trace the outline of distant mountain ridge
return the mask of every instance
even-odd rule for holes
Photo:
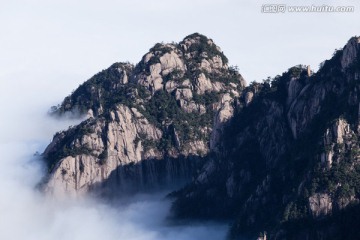
[[[229,67],[227,58],[212,40],[196,32],[178,43],[156,44],[135,67],[129,63],[116,63],[96,75],[81,85],[54,110],[54,116],[76,111],[88,115],[88,119],[78,125],[56,134],[43,155],[49,167],[49,173],[44,190],[59,197],[64,194],[77,195],[96,191],[109,195],[140,191],[151,191],[154,187],[179,186],[170,196],[175,200],[172,209],[175,218],[230,219],[234,221],[228,237],[235,240],[241,236],[253,238],[265,230],[269,239],[356,239],[357,217],[356,213],[360,213],[360,145],[359,141],[360,91],[360,37],[352,37],[343,49],[336,51],[331,59],[324,62],[318,72],[312,73],[307,66],[299,65],[291,68],[280,76],[258,83],[254,82],[247,86],[236,67]]]

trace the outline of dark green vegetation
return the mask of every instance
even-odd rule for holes
[[[158,43],[148,51],[153,55],[146,63],[144,58],[135,66],[129,63],[115,63],[107,69],[100,72],[82,84],[67,97],[66,97],[61,105],[52,108],[52,114],[60,116],[68,112],[78,113],[83,116],[90,110],[95,118],[101,118],[105,129],[110,119],[110,113],[116,109],[118,105],[122,104],[130,108],[135,108],[152,124],[162,131],[164,137],[159,141],[150,140],[145,134],[138,135],[133,143],[137,144],[141,140],[145,151],[154,148],[165,153],[171,149],[181,152],[186,144],[199,140],[209,142],[211,128],[213,124],[214,112],[213,104],[218,102],[222,94],[229,92],[228,88],[230,83],[236,84],[238,90],[242,89],[241,77],[236,68],[221,68],[209,73],[205,70],[200,68],[199,65],[202,59],[211,59],[217,56],[221,58],[223,62],[228,63],[224,55],[211,40],[201,34],[195,33],[185,38],[197,41],[188,49],[184,48],[185,40],[179,43],[168,44]],[[58,161],[67,156],[75,156],[81,154],[91,155],[99,159],[102,164],[107,159],[106,150],[100,154],[95,154],[85,146],[75,147],[71,144],[77,139],[81,139],[82,134],[94,132],[91,118],[76,127],[71,128],[67,131],[56,134],[55,138],[59,138],[57,151],[49,154],[47,162],[51,171]],[[203,94],[198,94],[193,90],[191,100],[196,104],[201,104],[205,109],[204,113],[195,112],[188,112],[181,108],[180,103],[175,96],[176,89],[189,88],[181,85],[171,92],[166,91],[165,85],[169,81],[173,81],[177,84],[181,84],[184,80],[189,79],[191,89],[194,88],[196,80],[202,72],[213,81],[223,82],[225,89],[219,92],[208,91]],[[141,85],[138,81],[150,75],[150,66],[160,62],[160,57],[173,51],[182,58],[186,67],[185,71],[176,68],[162,76],[163,89],[154,92],[151,86]],[[99,133],[103,139],[106,144],[106,135]],[[189,53],[191,57],[186,59],[184,55]]]
[[[284,228],[288,230],[286,238],[289,239],[347,239],[359,239],[358,234],[358,230],[360,226],[360,207],[358,204],[349,206],[342,211],[338,211],[334,213],[326,218],[316,219],[308,218],[304,218],[293,221],[288,221],[283,224]]]
[[[78,139],[85,135],[94,133],[93,127],[94,121],[88,120],[90,121],[85,121],[76,127],[70,126],[68,130],[56,133],[53,138],[59,140],[55,144],[58,146],[55,151],[51,151],[47,152],[47,159],[46,164],[47,162],[48,171],[51,172],[55,167],[59,160],[65,157],[70,156],[74,156],[78,155],[83,154],[91,155],[95,157],[99,157],[93,153],[89,146],[83,145],[75,146],[71,143],[73,143],[74,139]]]
[[[215,56],[220,56],[222,60],[222,62],[226,64],[228,63],[228,59],[227,58],[223,53],[218,50],[216,45],[215,44],[209,45],[211,44],[208,44],[209,39],[205,36],[197,33],[195,33],[185,37],[185,39],[190,38],[199,38],[199,43],[193,44],[190,47],[189,52],[197,52],[199,53],[206,52],[207,54],[207,58],[211,58]],[[197,58],[193,59],[196,61],[199,61],[200,59],[200,54],[199,55],[198,53]]]
[[[140,133],[133,142],[137,144],[140,140],[145,150],[154,149],[162,153],[166,160],[175,150],[179,153],[198,139],[208,143],[214,122],[214,106],[225,92],[234,96],[235,114],[221,133],[220,141],[214,150],[205,156],[197,155],[206,162],[192,182],[170,195],[175,199],[172,209],[176,218],[229,220],[233,222],[228,237],[234,240],[242,236],[253,238],[266,231],[271,239],[357,239],[354,229],[360,226],[358,219],[360,195],[360,143],[359,139],[360,65],[360,47],[357,39],[352,39],[350,48],[336,51],[330,60],[325,61],[317,73],[308,75],[307,66],[299,65],[291,68],[282,74],[259,83],[254,82],[244,89],[237,67],[213,69],[208,71],[198,66],[206,60],[220,58],[223,63],[229,62],[224,54],[205,36],[193,33],[177,44],[157,44],[149,51],[153,54],[147,63],[144,59],[135,66],[124,63],[115,64],[95,76],[83,84],[59,106],[55,112],[60,114],[77,110],[84,113],[91,109],[95,117],[101,120],[105,130],[110,119],[110,113],[120,104],[137,109],[146,119],[163,133],[161,140],[155,141]],[[83,154],[92,155],[102,164],[106,164],[107,152],[95,153],[86,146],[74,147],[72,143],[77,138],[94,132],[91,119],[58,135],[58,150],[47,155],[50,170],[61,158]],[[162,76],[163,89],[156,91],[150,86],[138,84],[140,80],[147,80],[152,65],[158,63],[163,55],[173,50],[185,64],[185,69],[175,69]],[[206,112],[184,111],[176,97],[176,89],[191,88],[191,101],[204,106]],[[208,91],[200,95],[195,90],[199,74],[204,74],[206,78],[225,84],[221,91]],[[170,81],[178,86],[169,92],[165,86]],[[233,84],[241,96],[236,98],[232,90]],[[180,85],[188,79],[191,86]],[[102,137],[106,143],[105,133],[98,133]],[[162,162],[161,172],[167,171]],[[143,162],[151,167],[151,162]],[[350,60],[350,65],[343,66]],[[125,73],[127,82],[123,81]],[[354,52],[358,56],[353,59]]]
[[[128,102],[132,99],[128,97],[131,92],[131,88],[121,83],[121,80],[125,74],[129,74],[133,69],[132,65],[128,63],[115,63],[107,69],[100,72],[82,84],[67,97],[64,100],[62,104],[57,107],[53,107],[53,114],[58,114],[60,115],[70,111],[77,112],[77,111],[81,114],[85,114],[91,108],[96,114],[101,105],[110,106],[116,102]]]
[[[176,197],[172,210],[181,218],[224,219],[236,219],[229,234],[229,238],[235,239],[239,236],[247,236],[253,238],[266,229],[268,237],[276,239],[358,239],[353,230],[360,226],[349,219],[354,216],[351,210],[344,210],[347,206],[356,205],[353,209],[357,210],[360,197],[360,176],[358,127],[359,123],[358,107],[360,98],[359,69],[359,55],[348,68],[343,69],[341,62],[344,54],[344,50],[338,50],[315,75],[308,76],[306,67],[299,65],[272,79],[268,78],[262,83],[253,83],[243,90],[243,96],[238,105],[237,112],[222,137],[222,147],[213,159],[214,169],[209,171],[206,166],[201,174],[207,173],[207,181],[195,181],[172,195]],[[330,197],[332,206],[329,215],[319,214],[319,216],[312,212],[309,199],[317,194],[326,194]],[[342,142],[338,142],[336,134],[338,125],[344,121],[347,125]],[[253,93],[254,97],[250,104],[246,105],[245,96],[247,92]],[[330,153],[333,162],[328,166],[324,159]],[[317,208],[322,211],[320,206],[312,205]],[[293,96],[288,96],[291,91]]]
[[[151,122],[160,128],[166,123],[170,121],[173,127],[178,134],[180,139],[185,143],[192,140],[203,140],[208,141],[208,137],[200,131],[202,127],[208,127],[212,126],[213,122],[214,111],[211,108],[211,104],[219,101],[220,93],[211,92],[200,95],[195,94],[193,99],[197,103],[203,104],[208,107],[206,113],[202,114],[196,113],[188,113],[181,109],[174,96],[163,91],[157,91],[154,95],[148,102],[144,104],[145,109],[139,109],[140,112]],[[170,132],[165,138],[165,143],[162,144],[162,148],[166,149],[175,145]],[[167,130],[168,128],[162,130]]]

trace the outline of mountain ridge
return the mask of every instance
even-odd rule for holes
[[[317,73],[309,75],[306,66],[291,67],[288,72],[262,83],[254,83],[244,89],[237,110],[222,138],[222,156],[206,163],[196,180],[179,192],[175,193],[176,199],[173,208],[177,215],[185,217],[219,218],[228,217],[237,219],[232,228],[231,237],[236,238],[240,232],[252,236],[263,230],[268,231],[270,239],[338,239],[345,235],[354,236],[354,231],[344,231],[330,225],[326,231],[315,228],[316,224],[347,207],[358,202],[357,165],[359,100],[358,93],[359,68],[360,64],[359,38],[354,37],[340,50],[335,53],[332,59],[326,61]],[[309,227],[309,221],[315,226]],[[333,230],[333,235],[328,233]]]
[[[336,51],[331,59],[325,61],[316,73],[310,72],[307,66],[298,65],[279,75],[262,83],[252,82],[248,87],[236,67],[229,67],[227,58],[213,41],[195,32],[178,43],[154,45],[136,66],[126,63],[116,63],[84,83],[62,102],[52,113],[57,116],[73,110],[88,115],[88,119],[69,130],[57,133],[43,155],[49,167],[48,179],[45,185],[45,191],[60,196],[64,194],[76,195],[96,191],[121,194],[166,186],[177,183],[184,187],[169,195],[174,199],[172,210],[175,218],[230,219],[234,221],[228,237],[234,240],[243,235],[253,238],[261,231],[267,231],[270,239],[334,239],[339,238],[348,239],[357,234],[344,224],[333,225],[339,221],[336,216],[345,221],[350,217],[348,210],[354,205],[356,213],[360,197],[360,168],[357,160],[360,156],[359,121],[360,37],[352,37],[343,49]]]
[[[178,44],[155,44],[136,66],[126,63],[116,63],[96,75],[81,85],[70,96],[66,97],[61,105],[53,111],[52,115],[59,115],[73,111],[88,115],[88,120],[68,130],[56,134],[53,141],[44,152],[50,170],[49,190],[62,189],[76,194],[81,188],[85,193],[92,185],[105,181],[115,171],[119,176],[114,182],[127,182],[124,178],[136,181],[126,185],[143,185],[147,182],[152,182],[157,185],[164,181],[172,181],[172,176],[185,176],[189,180],[197,161],[189,159],[203,159],[215,145],[223,125],[232,114],[234,98],[244,86],[244,80],[237,70],[227,66],[227,59],[213,41],[200,34],[191,34]],[[162,159],[164,160],[160,167],[153,167]],[[154,169],[162,169],[162,173],[155,173]],[[135,164],[129,169],[124,165]],[[184,166],[179,169],[172,164]],[[161,179],[157,179],[157,175],[164,175]],[[61,186],[54,187],[59,181]]]

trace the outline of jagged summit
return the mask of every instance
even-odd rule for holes
[[[188,60],[196,62],[201,64],[202,60],[213,60],[214,56],[218,65],[215,64],[215,68],[222,66],[227,67],[228,60],[222,51],[220,47],[215,44],[212,39],[210,39],[203,35],[198,33],[194,33],[184,38],[181,42],[177,43],[163,44],[165,43],[158,43],[153,47],[149,50],[149,53],[145,54],[142,61],[146,63],[151,60],[158,62],[154,56],[165,55],[163,54],[174,52],[180,57],[183,57]],[[221,60],[218,59],[220,56]]]
[[[184,38],[184,39],[181,43],[180,41],[180,45],[184,50],[185,52],[189,53],[191,57],[197,56],[201,58],[201,57],[206,58],[212,58],[218,56],[222,57],[221,58],[222,63],[224,66],[228,64],[228,60],[224,54],[221,50],[221,48],[214,43],[212,39],[210,39],[205,36],[198,33],[194,33]]]
[[[360,212],[360,194],[359,181],[360,177],[359,152],[360,147],[359,134],[360,64],[359,37],[354,37],[343,48],[337,51],[330,60],[326,60],[318,72],[309,75],[305,66],[300,65],[291,68],[281,75],[261,83],[252,83],[242,91],[234,116],[225,128],[218,143],[221,154],[218,158],[208,161],[192,183],[172,195],[176,196],[173,210],[176,216],[209,219],[237,218],[231,229],[230,237],[236,239],[243,233],[253,237],[261,231],[267,231],[270,239],[316,239],[320,236],[324,239],[356,239],[358,225],[352,227],[350,223],[354,217],[351,212]]]
[[[69,111],[80,111],[82,114],[87,112],[91,116],[102,114],[104,109],[103,104],[111,102],[115,103],[124,101],[124,99],[116,99],[115,95],[124,95],[123,91],[127,91],[128,97],[137,98],[140,91],[153,95],[160,90],[166,91],[169,93],[179,88],[190,88],[200,95],[213,92],[219,92],[225,89],[233,95],[237,96],[239,91],[245,86],[245,81],[235,68],[229,68],[227,64],[227,59],[218,46],[210,39],[197,33],[188,36],[179,43],[172,43],[168,44],[158,43],[145,54],[140,62],[135,67],[129,63],[115,63],[107,69],[95,75],[90,79],[84,83],[69,96],[64,101],[54,112],[60,114]],[[186,111],[202,111],[201,107],[190,104],[192,109]],[[131,93],[131,89],[135,89],[139,90]]]
[[[207,91],[216,91],[226,86],[220,86],[228,83],[226,82],[231,80],[235,84],[242,87],[246,84],[239,73],[233,69],[229,69],[227,65],[228,60],[222,52],[220,48],[214,44],[212,40],[200,34],[196,33],[187,37],[179,43],[165,44],[158,43],[148,52],[136,66],[134,77],[135,82],[148,88],[153,93],[165,87],[166,91],[171,91],[175,86],[179,85],[179,80],[188,80],[189,84],[193,85],[197,92],[201,94]],[[210,74],[213,82],[208,81]]]
[[[91,116],[103,114],[103,104],[110,101],[109,99],[113,99],[117,95],[123,90],[123,86],[128,83],[134,68],[133,64],[127,63],[115,63],[109,67],[109,68],[98,73],[78,87],[71,95],[67,96],[61,104],[53,110],[52,114],[56,114],[61,115],[67,112],[71,112],[75,113],[80,112],[80,114],[88,113]]]
[[[341,63],[342,68],[344,69],[352,65],[356,64],[355,61],[359,59],[360,53],[360,37],[352,37],[344,47],[342,52]]]
[[[179,43],[157,44],[146,53],[138,64],[118,63],[92,77],[67,97],[57,110],[57,115],[76,110],[88,114],[89,118],[78,125],[56,134],[43,155],[49,167],[49,173],[44,190],[57,196],[65,194],[75,195],[103,191],[105,195],[120,194],[179,184],[184,187],[170,195],[175,198],[172,211],[177,218],[225,219],[233,221],[229,237],[236,239],[244,233],[253,238],[260,232],[266,231],[270,239],[346,239],[353,239],[359,226],[360,198],[360,50],[360,41],[358,37],[352,38],[313,74],[304,64],[292,67],[284,73],[262,83],[254,82],[247,86],[236,68],[229,67],[226,58],[213,41],[196,33],[186,37]]]
[[[226,58],[219,48],[208,38],[199,34],[192,34],[179,43],[163,44],[155,44],[136,66],[126,63],[116,63],[92,77],[67,97],[54,113],[60,115],[70,111],[78,111],[88,115],[89,119],[78,125],[55,135],[53,141],[44,152],[51,174],[47,186],[48,191],[76,194],[80,192],[86,192],[98,184],[109,182],[107,186],[114,185],[120,188],[126,186],[125,182],[140,188],[146,185],[153,186],[171,182],[181,178],[188,179],[200,160],[206,157],[211,150],[216,148],[217,142],[224,126],[233,113],[235,100],[245,86],[245,81],[235,68],[228,68]]]

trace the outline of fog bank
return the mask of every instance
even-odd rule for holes
[[[2,112],[0,122],[0,239],[24,240],[22,239],[47,240],[55,239],[60,240],[87,240],[96,239],[157,240],[224,239],[228,226],[207,224],[202,225],[172,226],[168,225],[165,220],[169,210],[170,202],[163,200],[164,194],[134,196],[125,203],[111,206],[90,198],[74,200],[57,200],[45,196],[34,187],[40,181],[46,171],[39,158],[34,155],[35,151],[41,153],[50,142],[55,132],[76,124],[80,120],[58,120],[48,117],[46,113],[50,106],[60,100],[59,95],[66,96],[62,91],[58,92],[48,83],[39,82],[35,79],[27,79],[23,77],[12,81],[1,81],[2,85],[0,89],[0,108]]]

